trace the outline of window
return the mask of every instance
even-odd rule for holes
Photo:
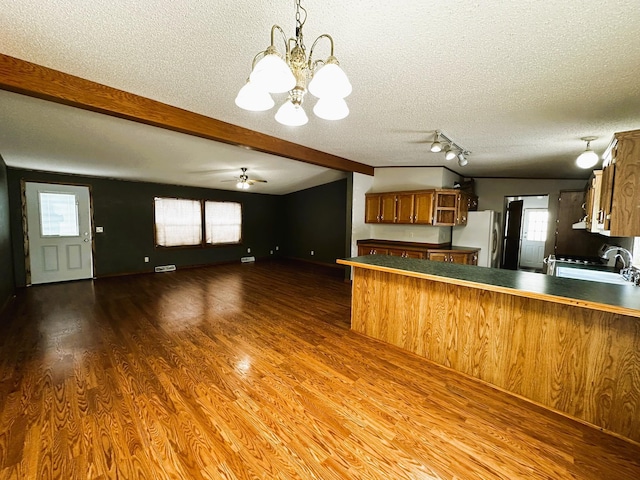
[[[40,192],[39,197],[41,236],[79,236],[79,229],[78,207],[75,194],[59,193],[50,193]]]
[[[545,211],[530,211],[528,215],[527,236],[526,240],[531,241],[545,241],[547,236],[548,222],[548,211],[544,210]]]
[[[241,233],[242,219],[241,204],[233,202],[219,202],[207,201],[205,204],[205,212],[206,244],[215,244],[239,243],[241,239]]]
[[[174,246],[190,246],[201,245],[202,241],[202,222],[201,201],[170,198],[156,198],[154,199],[155,207],[155,237],[156,245],[165,247]]]
[[[155,241],[157,246],[167,247],[182,246],[195,246],[240,243],[242,236],[242,213],[241,204],[236,202],[220,202],[156,197],[154,201],[155,219]]]

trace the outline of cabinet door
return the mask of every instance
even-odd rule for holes
[[[379,223],[396,223],[396,194],[380,194],[380,214]]]
[[[462,264],[469,264],[471,263],[473,258],[473,254],[471,253],[465,252],[463,253],[450,253],[449,256],[449,261],[453,263]]]
[[[422,192],[414,195],[414,223],[429,225],[433,224],[433,192]]]
[[[358,256],[362,256],[371,254],[371,252],[373,249],[373,247],[365,245],[361,245],[359,246],[358,247]]]
[[[449,253],[445,252],[428,252],[427,260],[428,258],[428,260],[444,262],[448,262],[449,260]]]
[[[396,194],[396,223],[409,224],[414,222],[414,194]]]
[[[380,195],[366,195],[365,200],[365,223],[378,223],[380,214]]]
[[[394,249],[390,248],[387,253],[388,255],[395,256],[404,257],[405,255],[405,251],[401,249]]]
[[[603,165],[602,182],[600,204],[600,209],[598,217],[598,222],[603,230],[609,230],[610,228],[611,211],[613,194],[613,187],[615,176],[615,150],[615,146],[612,152],[612,156],[607,159]]]
[[[611,198],[610,217],[606,230],[609,230],[611,236],[622,237],[640,237],[640,130],[626,134],[621,134],[613,154],[615,169],[613,173],[613,185]]]
[[[466,225],[467,221],[468,212],[470,203],[470,197],[466,194],[462,192],[458,194],[457,208],[457,212],[456,225]]]
[[[424,258],[424,254],[421,252],[408,250],[404,252],[404,256],[407,258],[411,258],[422,259]]]

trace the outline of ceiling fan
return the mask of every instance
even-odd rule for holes
[[[237,182],[236,185],[237,188],[245,190],[249,188],[255,183],[267,183],[267,181],[259,179],[249,178],[247,174],[246,175],[247,168],[243,167],[241,169],[241,175],[231,180],[222,180],[222,182],[228,182],[233,181]]]

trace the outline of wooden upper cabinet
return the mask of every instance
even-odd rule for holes
[[[433,203],[434,191],[427,191],[414,194],[414,219],[413,223],[429,225],[433,224]]]
[[[597,233],[598,231],[598,217],[600,209],[600,202],[602,182],[602,170],[594,170],[588,184],[585,199],[585,222],[587,231]]]
[[[380,195],[374,194],[368,194],[365,198],[365,223],[376,223],[379,221],[380,211]]]
[[[458,205],[461,192],[449,190],[436,190],[434,198],[434,212],[433,225],[442,226],[452,226],[457,224],[458,212]]]
[[[458,201],[458,208],[456,220],[456,225],[466,225],[468,216],[468,212],[471,206],[471,197],[465,193],[461,192],[460,191]]]
[[[379,223],[396,223],[396,195],[392,193],[385,193],[380,195],[380,214]]]
[[[365,223],[384,223],[415,224],[445,226],[466,225],[468,210],[477,206],[477,197],[471,196],[458,190],[448,189],[435,189],[431,190],[404,192],[390,192],[371,194],[366,194],[366,204]]]
[[[608,235],[620,237],[631,237],[640,236],[640,130],[616,133],[604,157],[600,202],[599,229]]]
[[[398,193],[396,196],[396,223],[407,224],[414,223],[415,201],[415,194],[404,194]]]

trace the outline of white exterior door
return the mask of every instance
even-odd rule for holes
[[[524,210],[523,232],[521,244],[520,267],[542,269],[543,267],[544,251],[548,228],[548,209],[529,208]]]
[[[90,199],[88,187],[27,182],[25,188],[29,249],[28,254],[31,278],[30,284],[36,284],[93,278],[93,262],[92,253]]]

